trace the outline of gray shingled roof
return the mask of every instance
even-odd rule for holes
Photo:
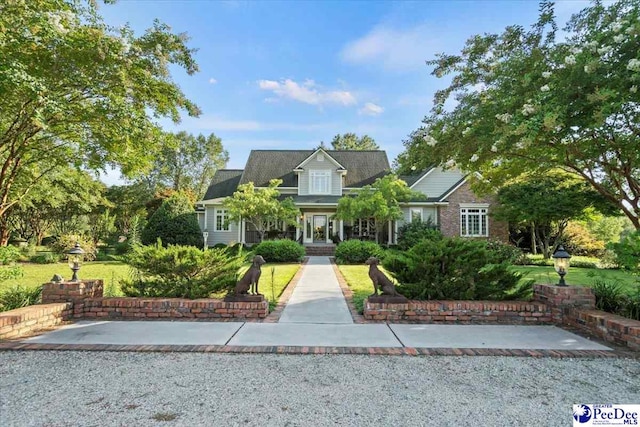
[[[208,188],[203,200],[209,200],[224,197],[231,196],[236,190],[242,176],[244,170],[232,169],[221,169],[216,172]]]
[[[404,180],[410,188],[413,184],[414,184],[428,172],[434,168],[430,167],[418,173],[410,175],[402,175],[398,176],[398,178]]]
[[[297,178],[293,170],[307,158],[313,154],[316,150],[252,150],[247,161],[240,184],[252,182],[259,187],[266,187],[271,179],[278,178],[283,180],[282,187],[297,187]],[[390,166],[387,157],[386,152],[378,150],[366,151],[346,151],[326,150],[326,153],[347,169],[344,186],[357,188],[370,184],[390,171]]]

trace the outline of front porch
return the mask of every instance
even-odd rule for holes
[[[335,246],[341,241],[354,239],[361,240],[376,241],[376,223],[373,218],[350,221],[345,221],[334,218],[335,211],[325,210],[305,210],[300,215],[297,226],[287,226],[282,223],[273,225],[264,235],[264,240],[285,239],[294,240],[306,246]],[[243,221],[241,225],[241,242],[250,245],[260,243],[260,233],[251,225]],[[396,222],[387,223],[379,237],[379,244],[394,244],[396,240]]]

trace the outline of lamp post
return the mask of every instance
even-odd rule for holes
[[[209,233],[206,229],[202,232],[204,244],[204,249],[207,249],[208,247],[208,237]]]
[[[563,246],[559,245],[556,250],[552,256],[554,263],[554,267],[556,271],[560,276],[560,280],[557,286],[567,286],[564,277],[566,275],[569,268],[570,260],[571,257],[568,252],[566,252]]]
[[[70,269],[74,272],[70,282],[78,282],[79,280],[77,276],[77,272],[79,271],[81,263],[83,259],[85,252],[80,246],[78,242],[76,242],[75,246],[67,252],[68,256],[68,262]]]

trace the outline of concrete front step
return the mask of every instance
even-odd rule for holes
[[[335,256],[335,245],[310,245],[305,247],[305,252],[307,256]]]

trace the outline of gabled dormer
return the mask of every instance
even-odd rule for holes
[[[341,196],[343,178],[347,173],[347,169],[324,150],[319,148],[298,165],[293,171],[298,175],[298,195],[326,195]]]

